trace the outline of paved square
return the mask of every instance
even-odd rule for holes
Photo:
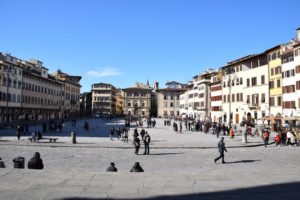
[[[7,169],[0,169],[0,199],[70,199],[75,198],[108,199],[112,198],[121,199],[162,199],[254,199],[298,199],[300,194],[299,186],[300,180],[299,172],[300,156],[300,151],[299,147],[286,146],[277,148],[273,143],[266,148],[262,144],[261,139],[257,137],[251,137],[248,144],[242,145],[240,135],[232,140],[225,136],[225,141],[228,151],[225,155],[226,164],[214,163],[214,158],[218,156],[217,145],[218,139],[214,135],[201,132],[195,132],[185,131],[181,134],[173,132],[172,127],[164,127],[162,119],[157,119],[157,127],[144,129],[151,135],[150,155],[142,155],[144,149],[142,144],[139,155],[135,155],[132,141],[133,127],[129,133],[129,142],[125,143],[115,138],[111,142],[108,136],[108,129],[113,126],[123,126],[123,122],[107,124],[99,119],[90,119],[89,122],[92,128],[89,132],[84,132],[82,128],[84,121],[78,121],[76,129],[67,122],[62,133],[50,133],[46,136],[60,137],[57,143],[32,143],[27,140],[28,136],[21,137],[21,141],[17,141],[14,130],[0,130],[0,154],[6,165]],[[45,169],[40,171],[26,169],[29,158],[37,151],[40,153],[44,163]],[[25,169],[13,169],[12,159],[18,156],[25,156]],[[129,171],[135,162],[140,162],[145,173],[130,173]],[[104,171],[110,162],[114,162],[118,169],[118,173],[108,173]],[[70,131],[77,131],[77,144],[71,144]],[[41,129],[41,126],[34,126],[31,130]]]

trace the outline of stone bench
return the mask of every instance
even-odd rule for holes
[[[55,142],[60,138],[44,138],[44,137],[38,140],[37,138],[36,142],[42,141],[45,140],[51,142],[49,143]],[[28,140],[32,142],[33,142],[32,139],[32,137],[29,137]]]

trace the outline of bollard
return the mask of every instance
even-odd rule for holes
[[[13,159],[14,164],[14,168],[24,169],[25,163],[24,165],[25,161],[25,158],[20,156]]]
[[[76,140],[76,132],[71,132],[72,144],[76,144],[77,143]]]

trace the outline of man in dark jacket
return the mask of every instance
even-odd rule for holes
[[[40,158],[40,154],[39,152],[35,152],[34,156],[28,161],[28,169],[43,169],[44,167],[42,159]]]
[[[135,137],[133,143],[134,141],[135,153],[137,156],[139,151],[140,145],[140,139],[137,137]]]
[[[132,172],[144,172],[144,171],[140,165],[139,162],[135,162],[135,163],[131,170],[129,171]]]
[[[222,164],[223,164],[225,163],[224,158],[224,151],[228,152],[227,151],[227,150],[225,146],[224,139],[224,137],[221,137],[221,139],[218,143],[218,148],[220,155],[219,157],[218,157],[214,160],[216,164],[216,161],[222,158]]]
[[[149,134],[147,133],[149,132],[146,132],[144,138],[143,136],[144,147],[145,145],[145,150],[144,154],[149,154],[149,150],[150,152],[149,147],[149,146],[151,139]]]
[[[117,168],[116,168],[114,163],[112,162],[108,168],[105,170],[108,172],[117,172]]]

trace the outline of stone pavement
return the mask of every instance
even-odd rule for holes
[[[213,159],[218,156],[216,145],[219,139],[210,134],[186,131],[182,134],[173,133],[172,127],[164,127],[162,119],[158,119],[156,128],[146,129],[152,137],[150,155],[135,155],[131,141],[124,143],[115,139],[111,142],[107,136],[77,137],[78,144],[71,144],[69,133],[59,137],[58,143],[31,143],[23,136],[21,141],[17,141],[15,136],[7,130],[0,132],[0,154],[6,165],[7,169],[0,169],[0,199],[109,199],[255,199],[299,199],[300,192],[298,188],[300,184],[299,168],[300,160],[300,148],[287,146],[283,147],[277,147],[273,144],[265,148],[262,144],[261,139],[257,137],[251,137],[248,144],[243,145],[239,136],[232,140],[225,136],[225,142],[229,152],[225,154],[226,164],[214,163]],[[45,170],[13,169],[12,159],[17,156],[23,156],[26,160],[26,164],[35,151],[39,151],[44,162]],[[98,128],[93,129],[89,134],[99,133],[107,129],[105,124],[96,120],[90,120],[91,125],[97,124]],[[133,163],[139,161],[145,172],[141,173],[129,173]],[[110,162],[115,162],[118,172],[114,173],[104,172]],[[129,136],[132,141],[132,129]],[[143,154],[143,145],[139,151]],[[75,132],[80,132],[81,126]]]

